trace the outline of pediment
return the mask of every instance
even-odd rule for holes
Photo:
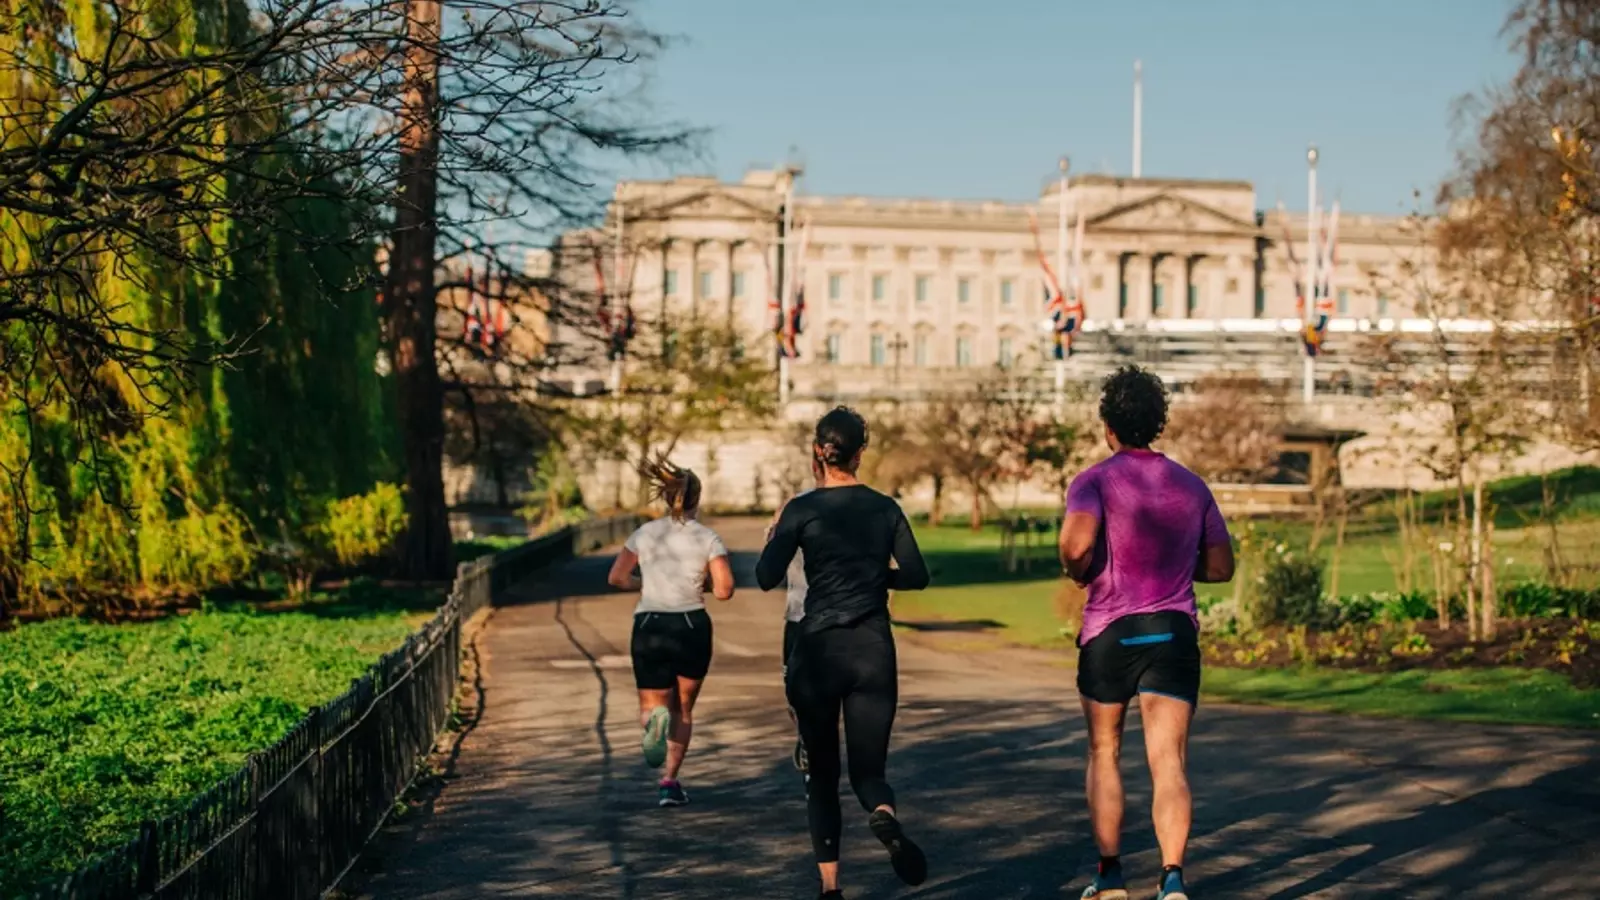
[[[750,219],[771,220],[776,214],[776,207],[766,208],[721,191],[713,190],[703,190],[669,201],[654,209],[655,215],[666,218],[721,219]]]
[[[1256,229],[1254,223],[1237,218],[1203,203],[1173,193],[1161,193],[1114,207],[1092,217],[1086,224],[1094,229],[1228,233],[1253,233]]]

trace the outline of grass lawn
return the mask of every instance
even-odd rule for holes
[[[1534,724],[1600,728],[1600,691],[1578,689],[1564,676],[1547,671],[1509,668],[1438,671],[1414,670],[1390,673],[1369,673],[1326,668],[1236,669],[1211,666],[1204,671],[1202,694],[1208,699],[1281,706],[1350,714],[1439,719],[1489,723]]]
[[[892,599],[895,620],[916,624],[944,623],[952,630],[972,629],[998,632],[1006,641],[1037,646],[1067,646],[1059,631],[1064,623],[1055,616],[1053,598],[1060,587],[1059,568],[1044,552],[1035,559],[1031,572],[1005,573],[999,557],[1000,530],[991,525],[974,534],[964,524],[936,528],[922,523],[914,531],[932,575],[933,586],[926,591],[899,593]]]
[[[1514,668],[1373,673],[1328,668],[1232,669],[1211,666],[1206,669],[1204,691],[1210,699],[1269,704],[1336,712],[1490,722],[1600,727],[1600,691],[1577,689],[1565,676],[1545,671]],[[1054,601],[1063,584],[1048,550],[1039,551],[1031,573],[1005,573],[999,558],[1000,531],[992,526],[974,534],[962,524],[935,528],[924,523],[916,526],[916,534],[933,574],[933,586],[926,591],[897,594],[893,600],[895,620],[914,630],[981,631],[1018,645],[1069,648]],[[1340,584],[1341,593],[1394,590],[1394,577],[1382,549],[1391,537],[1380,532],[1352,538],[1344,555]],[[1497,531],[1495,546],[1513,559],[1519,554],[1534,561],[1539,536],[1533,529]],[[1232,592],[1228,585],[1201,585],[1201,594]],[[1593,529],[1600,525],[1576,523],[1563,527]]]
[[[142,624],[107,625],[67,619],[30,624],[0,635],[0,861],[0,897],[13,897],[45,877],[74,869],[88,857],[130,838],[140,822],[182,808],[190,798],[242,764],[248,754],[274,743],[313,706],[336,697],[382,653],[398,645],[438,605],[437,595],[386,591],[360,581],[348,592],[291,610],[268,612],[245,606],[213,608]]]

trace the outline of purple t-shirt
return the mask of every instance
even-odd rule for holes
[[[1202,548],[1231,540],[1213,495],[1200,477],[1156,451],[1125,449],[1079,474],[1067,489],[1066,512],[1091,514],[1100,525],[1088,574],[1087,601],[1079,642],[1082,646],[1119,618],[1164,611],[1185,612],[1198,624],[1193,578]]]

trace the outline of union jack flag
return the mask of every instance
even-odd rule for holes
[[[1082,267],[1075,266],[1069,279],[1070,293],[1064,290],[1054,271],[1049,265],[1043,250],[1036,217],[1030,211],[1029,218],[1037,259],[1046,279],[1046,311],[1052,323],[1052,357],[1059,360],[1070,357],[1073,337],[1080,330],[1086,318],[1077,271]],[[1075,237],[1077,245],[1074,251],[1074,262],[1081,251],[1083,220],[1080,212]]]

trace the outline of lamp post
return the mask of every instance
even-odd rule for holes
[[[897,331],[889,344],[889,348],[894,354],[894,359],[892,371],[892,386],[898,389],[900,380],[900,371],[902,354],[907,345],[902,335]]]

